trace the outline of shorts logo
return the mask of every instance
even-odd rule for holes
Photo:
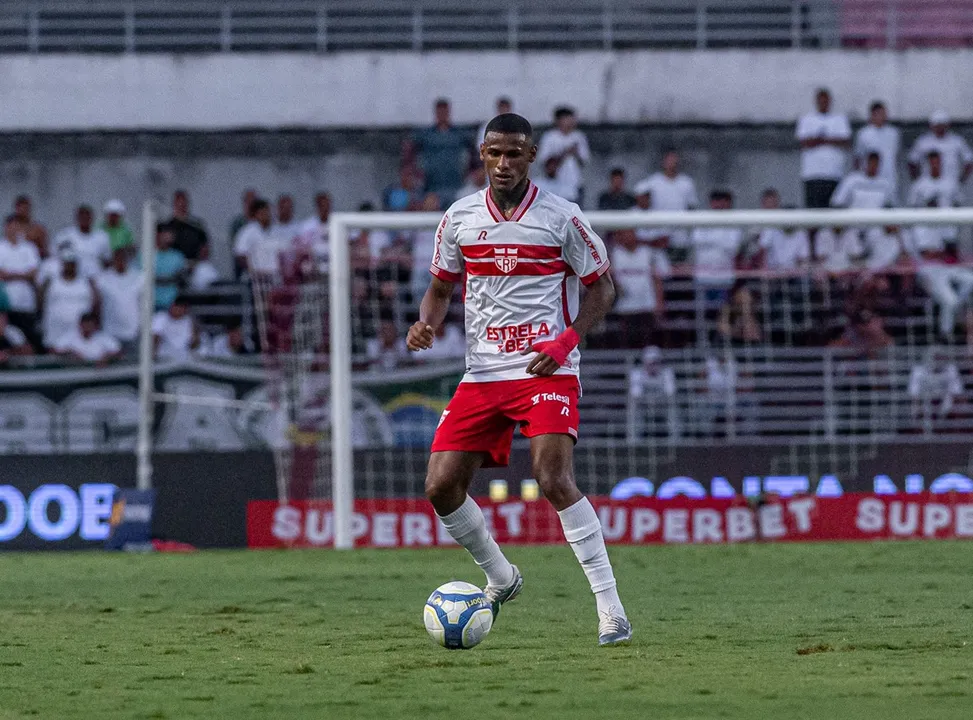
[[[531,397],[532,405],[536,405],[540,402],[555,401],[560,402],[566,405],[570,406],[570,399],[567,395],[563,395],[555,393],[539,393]],[[562,415],[568,414],[569,408],[562,408]]]
[[[446,418],[450,412],[449,410],[444,410],[437,424],[437,428],[442,425]]]
[[[518,249],[515,247],[502,248],[504,247],[498,247],[494,249],[495,258],[495,263],[502,273],[509,274],[515,268],[518,263]]]

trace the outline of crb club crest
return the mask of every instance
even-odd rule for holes
[[[507,248],[497,247],[494,252],[496,265],[502,273],[509,274],[515,268],[518,263],[518,249],[514,247]]]

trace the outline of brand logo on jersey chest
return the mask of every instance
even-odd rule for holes
[[[494,249],[494,255],[495,263],[502,273],[508,274],[515,268],[518,263],[518,249],[515,247],[502,248],[504,247],[498,247]]]

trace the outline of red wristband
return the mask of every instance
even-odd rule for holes
[[[532,344],[532,348],[537,351],[542,352],[550,357],[557,363],[559,367],[563,367],[569,354],[577,347],[581,339],[573,327],[569,327],[553,340]]]

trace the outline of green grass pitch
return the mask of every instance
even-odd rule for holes
[[[204,552],[190,555],[0,554],[0,718],[232,718],[667,718],[948,720],[973,717],[973,544],[915,543],[612,548],[616,572],[637,635],[629,648],[597,648],[594,604],[581,571],[568,547],[508,548],[526,576],[524,595],[505,609],[485,643],[472,651],[447,651],[429,642],[420,613],[426,596],[439,584],[454,578],[480,583],[479,571],[461,550],[329,552]]]

